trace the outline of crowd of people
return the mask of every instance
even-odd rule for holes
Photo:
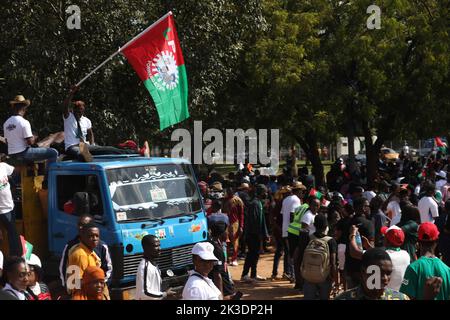
[[[227,299],[240,299],[242,293],[238,291],[228,269],[243,263],[240,281],[251,284],[258,281],[281,280],[289,281],[307,300],[320,299],[379,299],[388,300],[427,299],[450,300],[450,158],[440,151],[418,161],[403,153],[397,161],[380,160],[376,180],[372,183],[368,182],[365,166],[359,164],[351,170],[341,158],[336,161],[326,176],[326,185],[319,185],[305,166],[297,171],[291,167],[278,176],[263,175],[249,164],[241,165],[236,172],[231,172],[225,177],[215,171],[197,174],[199,187],[208,219],[209,236],[207,242],[197,243],[192,250],[194,268],[191,272],[182,292],[162,289],[161,273],[157,264],[160,251],[159,239],[151,234],[142,239],[143,257],[137,269],[135,298],[139,300],[175,298],[202,300]],[[7,163],[0,163],[0,222],[8,232],[9,256],[5,258],[0,250],[1,299],[37,300],[62,299],[85,300],[108,300],[112,265],[108,245],[101,241],[100,231],[92,216],[75,203],[73,209],[79,217],[77,237],[69,241],[64,249],[59,268],[61,285],[65,292],[54,297],[45,283],[41,261],[35,254],[25,255],[15,227],[14,203],[9,182],[15,168]],[[34,147],[35,139],[29,122],[23,118],[31,102],[20,95],[11,104],[14,115],[6,121],[4,127],[10,158],[21,161],[40,160],[56,161],[59,153],[53,149]],[[107,147],[93,147],[92,123],[84,115],[85,104],[79,101],[74,103],[73,110],[65,103],[64,118],[66,151],[74,157],[90,161],[84,156],[90,152],[124,153]],[[261,253],[274,254],[272,271],[268,278],[257,271]],[[279,264],[283,256],[283,271],[279,274]],[[140,152],[135,148],[126,152]],[[0,231],[0,242],[4,238]]]
[[[295,289],[303,293],[305,299],[420,299],[450,300],[450,220],[447,216],[450,212],[450,160],[441,151],[416,160],[403,153],[397,161],[380,160],[375,184],[368,185],[364,166],[358,166],[352,173],[341,158],[336,161],[327,175],[326,186],[317,186],[313,175],[305,168],[299,169],[297,177],[291,169],[278,176],[265,176],[247,165],[236,173],[230,173],[226,178],[215,172],[200,176],[199,186],[203,196],[208,216],[224,215],[228,218],[227,267],[237,266],[240,258],[244,260],[241,281],[250,283],[255,281],[282,280],[290,281]],[[272,252],[266,249],[271,243],[274,247],[273,270],[269,280],[257,272],[259,254]],[[368,282],[375,271],[378,279],[374,285]],[[279,275],[279,262],[283,255],[283,273]]]

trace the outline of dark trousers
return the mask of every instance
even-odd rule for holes
[[[276,244],[276,251],[274,257],[272,276],[276,277],[278,274],[278,268],[281,256],[282,256],[284,252],[284,274],[291,276],[292,276],[292,271],[290,267],[289,260],[289,255],[287,247],[284,245],[283,240],[282,238],[275,238]]]
[[[248,250],[247,253],[245,260],[242,276],[244,276],[248,275],[249,271],[251,271],[251,277],[254,278],[257,276],[257,265],[259,258],[259,254],[261,242],[261,238],[257,235],[250,235],[246,237],[246,242]]]
[[[93,155],[100,155],[123,154],[138,154],[139,152],[135,150],[127,149],[120,149],[115,147],[109,146],[107,146],[87,145],[90,153]],[[84,159],[83,158],[80,153],[80,149],[78,145],[77,145],[69,147],[66,151],[66,154],[76,159],[80,160]]]
[[[22,256],[23,252],[19,236],[16,229],[15,222],[15,213],[14,209],[9,212],[4,214],[0,214],[0,222],[6,230],[8,234],[9,252],[9,256]]]

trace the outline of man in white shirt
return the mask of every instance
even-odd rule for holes
[[[212,271],[214,265],[218,260],[214,255],[214,246],[208,242],[200,242],[195,245],[192,250],[194,267],[194,271],[190,275],[186,284],[183,290],[182,297],[183,300],[222,300],[223,298],[220,290],[217,288],[212,280],[208,278],[208,274]]]
[[[92,161],[92,155],[121,154],[141,154],[150,157],[150,152],[148,142],[146,141],[143,148],[138,150],[136,145],[136,150],[130,149],[121,149],[109,146],[99,146],[95,145],[91,120],[84,116],[85,110],[85,103],[82,101],[73,101],[74,106],[72,110],[71,105],[73,96],[79,88],[75,86],[71,90],[68,97],[64,102],[64,108],[63,112],[65,148],[66,154],[78,160],[88,162]]]
[[[438,209],[438,205],[433,197],[435,193],[435,185],[427,180],[424,185],[425,196],[420,199],[418,203],[418,208],[420,213],[421,223],[430,222],[434,223],[434,220],[439,216]]]
[[[314,225],[314,220],[319,210],[320,206],[320,200],[314,197],[310,197],[309,205],[309,209],[304,215],[301,220],[302,228],[303,229],[308,229],[309,231],[309,235],[311,235],[316,232],[316,229]]]
[[[169,296],[175,295],[175,293],[170,289],[164,292],[161,291],[161,286],[162,282],[161,273],[156,263],[156,259],[160,256],[160,241],[155,235],[145,235],[141,242],[143,249],[143,258],[138,267],[136,278],[136,289],[135,300],[161,300]]]
[[[384,243],[385,248],[391,259],[393,267],[389,283],[388,283],[387,287],[399,292],[405,272],[410,263],[410,257],[408,252],[404,250],[400,249],[405,239],[405,235],[402,229],[394,225],[388,228],[383,226],[382,232],[385,236]]]
[[[441,170],[436,175],[436,181],[435,186],[436,184],[436,190],[441,191],[442,191],[442,189],[447,183],[447,174],[445,171]]]
[[[9,252],[9,256],[22,256],[22,248],[19,236],[16,228],[14,204],[12,196],[8,177],[12,175],[14,168],[8,164],[0,161],[0,223],[6,230],[8,234]]]
[[[9,157],[19,162],[47,160],[47,166],[56,161],[58,156],[58,153],[56,149],[50,148],[32,147],[35,145],[36,139],[32,132],[30,122],[24,118],[28,107],[30,104],[30,100],[26,99],[21,95],[17,95],[14,100],[10,102],[14,114],[4,123],[3,127],[4,131],[4,135],[7,141]],[[44,180],[47,181],[47,169]],[[44,182],[44,187],[47,185]]]
[[[301,206],[301,199],[306,188],[301,182],[294,182],[291,187],[291,189],[293,194],[285,198],[282,203],[282,207],[280,213],[282,216],[282,235],[283,243],[285,247],[285,255],[287,251],[289,258],[289,265],[287,269],[290,273],[285,275],[293,282],[294,269],[293,262],[294,247],[293,249],[294,243],[289,243],[289,236],[288,229],[291,222],[293,222],[294,215],[297,209],[297,208]],[[297,245],[298,241],[294,244]]]

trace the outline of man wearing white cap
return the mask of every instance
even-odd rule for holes
[[[208,278],[208,274],[212,271],[214,265],[218,260],[214,255],[214,247],[211,243],[205,242],[200,242],[195,245],[192,250],[194,267],[194,271],[192,271],[188,280],[183,290],[182,297],[183,300],[222,300],[223,298],[220,291],[214,284],[212,280]]]

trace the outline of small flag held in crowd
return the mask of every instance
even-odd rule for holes
[[[448,150],[447,144],[442,141],[440,137],[435,137],[435,142],[436,148],[444,154],[447,154]]]
[[[25,239],[21,234],[20,237],[20,238],[23,251],[23,257],[27,260],[29,260],[31,256],[33,249],[33,245],[27,241]]]
[[[189,118],[188,105],[188,85],[185,64],[176,30],[173,15],[170,13],[154,25],[150,27],[135,39],[125,46],[121,51],[125,56],[143,82],[153,99],[158,112],[160,123],[160,130]]]
[[[310,191],[309,195],[311,196],[315,196],[316,198],[320,200],[322,198],[323,194],[317,190],[313,188]]]

